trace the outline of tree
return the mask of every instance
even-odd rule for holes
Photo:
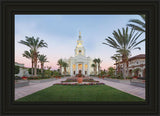
[[[113,76],[115,72],[115,69],[113,67],[109,67],[108,70],[107,74],[111,76]]]
[[[20,43],[27,46],[33,51],[33,55],[34,69],[34,76],[38,75],[37,74],[36,70],[37,68],[37,61],[38,53],[38,49],[43,47],[47,47],[49,45],[45,42],[43,41],[45,40],[39,40],[39,38],[34,39],[36,38],[32,37],[30,37],[26,36],[26,40],[24,41],[25,40],[20,40],[20,42],[18,43]]]
[[[119,70],[116,72],[120,73],[120,68],[119,63],[121,59],[121,55],[119,54],[113,54],[115,55],[111,56],[111,59],[114,60],[116,65],[118,66],[115,68]]]
[[[96,66],[97,65],[93,64],[90,66],[94,68],[94,73],[96,76]]]
[[[23,56],[23,57],[27,57],[25,58],[31,59],[31,73],[33,76],[33,63],[34,63],[33,59],[34,59],[33,55],[33,51],[31,49],[28,51],[24,51]]]
[[[93,61],[95,65],[94,69],[95,71],[95,75],[97,75],[97,62],[98,62],[96,58],[93,60]]]
[[[98,67],[98,75],[100,72],[100,63],[102,62],[100,58],[97,59]]]
[[[20,67],[15,65],[15,74],[18,74],[20,70]]]
[[[57,65],[61,66],[60,67],[60,73],[62,73],[62,69],[63,61],[62,59],[59,59]]]
[[[113,34],[113,38],[111,37],[109,37],[104,40],[108,41],[106,43],[102,43],[109,46],[117,50],[118,53],[121,54],[122,58],[122,62],[123,60],[124,64],[126,64],[127,71],[128,73],[128,58],[131,52],[131,50],[139,49],[140,50],[141,48],[136,46],[140,45],[139,44],[145,41],[145,39],[143,39],[139,41],[138,40],[138,39],[141,35],[143,32],[139,33],[140,32],[135,33],[135,31],[132,27],[131,31],[128,30],[128,27],[124,28],[122,28],[122,33],[119,28],[118,31],[114,31],[112,34]],[[125,65],[123,67],[123,68],[124,79],[126,76],[126,71],[124,69],[125,69]]]
[[[131,23],[127,24],[127,26],[131,27],[136,30],[138,31],[145,32],[145,15],[138,15],[140,16],[142,20],[136,19],[132,19],[128,21]]]
[[[41,64],[41,73],[43,73],[44,63],[47,62],[48,62],[46,56],[47,55],[38,55],[38,59]]]
[[[64,67],[65,76],[66,74],[66,69],[68,66],[69,65],[65,62],[62,63],[62,67]]]

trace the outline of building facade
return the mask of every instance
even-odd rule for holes
[[[126,76],[130,77],[135,76],[141,77],[145,77],[145,54],[140,54],[138,55],[137,55],[128,59],[128,72],[127,69],[126,63],[122,62],[116,63],[116,67],[117,73],[119,69],[121,71],[119,72],[126,73]]]
[[[78,38],[76,47],[74,51],[75,52],[74,57],[70,57],[69,59],[61,59],[64,61],[67,63],[68,63],[69,66],[67,68],[67,74],[72,75],[70,76],[75,76],[77,74],[82,74],[86,76],[93,74],[94,74],[94,69],[90,66],[93,64],[93,60],[89,57],[86,57],[86,51],[83,45],[83,42],[80,31],[79,34],[79,38]],[[62,66],[62,70],[61,74],[64,74],[64,69]]]

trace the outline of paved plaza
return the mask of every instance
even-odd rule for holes
[[[120,83],[109,81],[95,77],[92,77],[93,79],[103,83],[106,85],[110,86],[117,89],[130,94],[141,98],[144,99],[145,99],[145,88],[141,87],[136,87],[138,86],[129,85],[128,83],[124,84],[126,83]]]
[[[63,81],[67,79],[67,77],[63,77],[65,78],[54,80],[49,82],[37,83],[30,83],[29,86],[19,87],[20,88],[15,88],[15,100],[16,100],[23,97],[31,94],[41,90],[49,87],[56,83],[61,83],[59,82]],[[145,99],[145,88],[133,86],[128,84],[113,82],[102,79],[95,77],[90,77],[97,81],[104,83],[104,84],[112,87],[122,91],[133,95],[141,98]]]
[[[29,86],[19,87],[20,88],[15,88],[15,100],[16,100],[23,97],[31,94],[41,90],[49,87],[56,83],[58,83],[62,81],[66,80],[66,77],[59,79],[48,82],[38,83],[30,83]]]

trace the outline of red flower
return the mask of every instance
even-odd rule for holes
[[[27,79],[28,77],[23,76],[22,79]]]

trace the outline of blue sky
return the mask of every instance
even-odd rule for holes
[[[26,67],[30,67],[31,65],[30,60],[26,59],[27,58],[22,57],[22,55],[25,50],[29,50],[29,48],[25,47],[25,46],[18,43],[18,41],[23,40],[25,40],[25,36],[30,36],[39,37],[48,43],[48,48],[43,48],[39,50],[41,54],[46,54],[49,61],[49,63],[46,63],[46,66],[51,66],[53,70],[54,69],[57,69],[57,60],[61,58],[69,58],[70,56],[74,56],[74,50],[76,46],[76,42],[78,38],[79,31],[81,31],[82,39],[84,42],[84,46],[86,50],[86,56],[89,56],[94,59],[95,58],[101,58],[103,62],[102,63],[101,65],[103,69],[107,69],[109,66],[113,66],[114,61],[110,58],[112,55],[116,53],[114,49],[110,47],[103,44],[101,42],[105,42],[105,38],[109,36],[113,38],[112,33],[113,31],[119,29],[117,28],[122,29],[122,27],[126,27],[126,25],[130,19],[141,19],[141,17],[137,15],[16,15],[15,18],[15,61],[20,63],[24,63]],[[132,56],[145,53],[145,42],[139,45],[142,49],[140,50],[135,50],[131,52]],[[144,34],[138,39],[142,39],[146,36]]]

